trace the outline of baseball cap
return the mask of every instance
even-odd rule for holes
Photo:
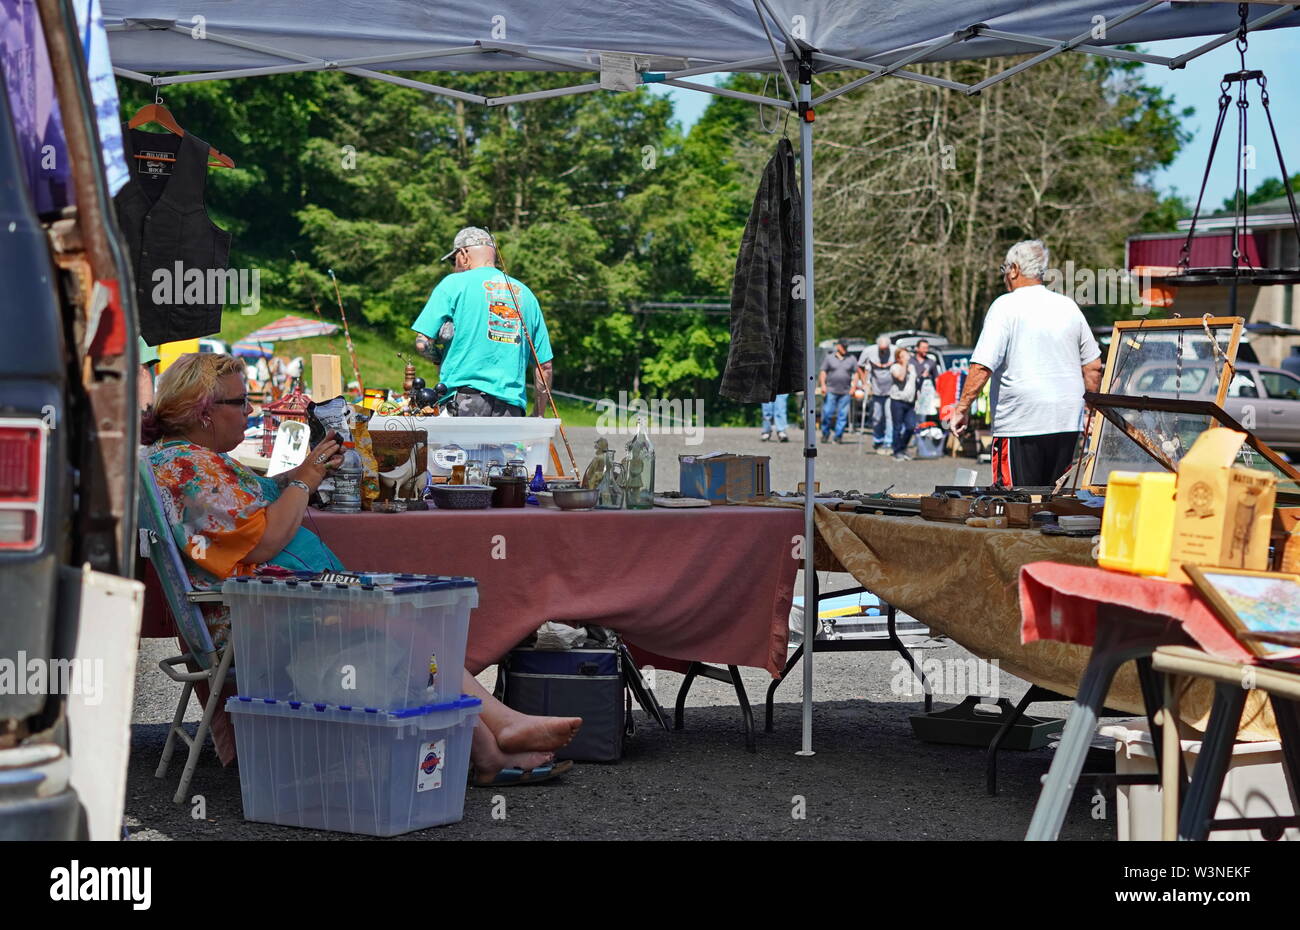
[[[495,247],[495,241],[489,232],[481,227],[463,227],[457,234],[454,240],[453,249],[441,258],[441,261],[446,261],[452,258],[457,250],[474,246],[488,245]]]

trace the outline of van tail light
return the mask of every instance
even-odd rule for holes
[[[46,459],[49,441],[49,428],[42,419],[0,418],[0,551],[30,551],[40,547],[43,537],[43,519],[46,491]]]

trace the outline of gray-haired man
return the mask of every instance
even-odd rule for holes
[[[965,427],[971,405],[990,378],[996,374],[991,393],[993,413],[993,482],[1003,487],[1052,485],[1070,466],[1084,414],[1083,392],[1099,389],[1102,368],[1100,350],[1081,311],[1072,299],[1048,290],[1041,284],[1051,256],[1041,240],[1026,240],[1011,246],[1001,270],[1008,293],[997,298],[987,313],[979,340],[972,354],[969,374],[953,417],[953,428],[959,434]]]

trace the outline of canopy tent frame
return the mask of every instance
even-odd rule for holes
[[[687,67],[661,72],[636,68],[636,85],[662,84],[797,112],[800,118],[800,154],[803,207],[805,362],[804,445],[805,473],[803,556],[804,584],[804,641],[811,643],[817,630],[816,586],[814,572],[816,437],[814,414],[816,348],[813,241],[813,127],[816,106],[885,77],[938,86],[972,96],[1067,51],[1164,66],[1174,70],[1238,37],[1237,27],[1181,55],[1171,58],[1093,44],[1110,30],[1164,4],[1166,0],[1145,0],[1069,39],[1050,38],[992,28],[981,22],[922,43],[915,42],[861,59],[825,53],[793,35],[766,0],[752,0],[773,56],[751,57],[727,61],[678,57]],[[535,62],[547,70],[602,71],[599,53],[588,52],[586,58],[533,49],[525,45],[491,41],[336,59],[314,56],[205,29],[203,40],[280,59],[279,63],[163,77],[114,65],[116,75],[158,88],[195,82],[313,71],[340,71],[490,108],[603,90],[599,82],[518,94],[491,97],[377,71],[367,66],[490,53]],[[988,51],[967,57],[998,57],[1040,50],[1037,54],[973,85],[907,70],[908,65],[934,58],[939,52],[981,38],[1006,42],[1013,50]],[[702,74],[780,70],[791,99],[748,93],[684,80]],[[803,657],[802,729],[800,755],[812,756],[813,649],[807,648]],[[105,22],[109,33],[151,30],[194,35],[191,27],[174,20],[123,17],[119,22]],[[870,73],[814,98],[811,84],[819,65],[825,70],[854,69]],[[1247,22],[1246,31],[1256,31],[1300,11],[1300,2],[1275,4],[1278,8]],[[769,17],[787,42],[782,55],[768,23]],[[621,51],[647,63],[664,56]],[[408,66],[405,70],[435,70]]]

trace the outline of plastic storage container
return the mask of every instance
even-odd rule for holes
[[[226,708],[234,721],[245,820],[377,836],[390,836],[462,820],[469,767],[471,737],[481,706],[479,699],[465,696],[444,704],[387,712],[296,702],[280,702],[240,696],[227,699]]]
[[[230,607],[238,679],[242,693],[259,697],[384,709],[406,708],[452,701],[460,696],[470,611],[477,603],[477,586],[473,579],[396,574],[392,586],[331,584],[315,581],[262,577],[227,579],[222,588],[223,599]]]
[[[1164,576],[1169,568],[1175,513],[1176,474],[1160,472],[1135,473],[1115,471],[1109,475],[1097,562],[1104,568],[1146,575]]]
[[[1234,744],[1215,815],[1217,819],[1256,817],[1292,816],[1294,811],[1283,763],[1280,743],[1274,741]],[[1155,785],[1129,785],[1117,787],[1117,838],[1121,841],[1159,841],[1162,833],[1162,794]],[[1151,737],[1144,718],[1099,727],[1099,735],[1115,739],[1116,774],[1155,774],[1156,768]],[[1209,834],[1210,841],[1260,841],[1264,839],[1261,830],[1217,830]],[[1189,773],[1194,771],[1201,747],[1200,741],[1182,739],[1180,743]],[[1283,831],[1282,838],[1291,841],[1300,840],[1300,829],[1293,827]]]
[[[450,476],[452,459],[459,457],[461,462],[478,459],[485,466],[493,463],[502,464],[516,458],[524,460],[530,475],[539,464],[547,474],[551,471],[550,446],[561,421],[555,418],[537,417],[444,417],[378,416],[371,419],[368,427],[372,434],[384,430],[425,430],[429,444],[428,469],[433,476]],[[457,456],[457,450],[463,450],[463,457]]]
[[[935,427],[931,426],[923,429],[918,429],[915,434],[916,450],[916,457],[920,459],[932,459],[943,456],[944,436],[942,431]]]

